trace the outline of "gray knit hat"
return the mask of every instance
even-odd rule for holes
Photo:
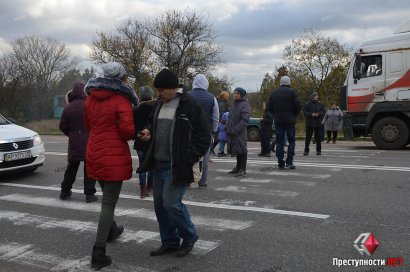
[[[121,79],[126,75],[126,71],[123,65],[117,62],[109,62],[102,65],[102,66],[104,77],[111,78],[116,78]]]
[[[142,101],[146,101],[151,99],[153,97],[154,93],[152,89],[148,86],[144,86],[140,87],[140,97]]]
[[[280,80],[280,86],[285,85],[290,86],[290,84],[291,82],[289,77],[287,76],[282,76]]]

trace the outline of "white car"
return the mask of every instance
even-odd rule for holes
[[[42,166],[45,160],[45,149],[44,144],[39,134],[31,130],[14,124],[1,115],[0,116],[0,173],[3,173],[13,171],[34,171],[40,166]]]

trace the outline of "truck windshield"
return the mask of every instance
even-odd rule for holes
[[[354,69],[357,75],[360,75],[360,78],[364,78],[378,76],[382,75],[382,56],[380,55],[371,55],[367,56],[360,56],[360,59],[356,59],[359,60],[355,62],[355,66]]]

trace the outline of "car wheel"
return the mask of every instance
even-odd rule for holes
[[[247,133],[247,137],[249,141],[259,141],[260,137],[260,132],[258,128],[254,127],[250,127],[249,129],[248,127]]]

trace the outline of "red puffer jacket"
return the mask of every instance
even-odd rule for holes
[[[129,147],[127,141],[133,139],[135,131],[134,127],[132,106],[130,100],[118,93],[107,90],[100,89],[96,90],[91,89],[86,101],[85,112],[85,120],[86,126],[90,133],[86,152],[87,170],[88,176],[94,179],[102,181],[121,181],[130,179],[132,175],[132,161]]]

